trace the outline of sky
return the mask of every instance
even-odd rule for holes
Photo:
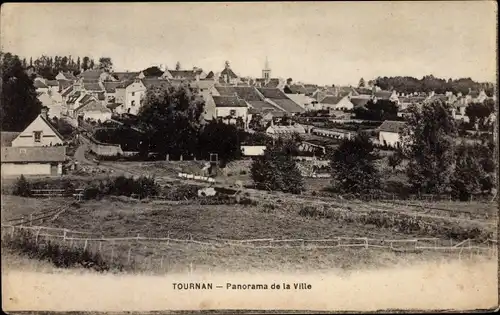
[[[412,76],[420,78],[429,74],[445,78],[470,77],[477,81],[496,81],[497,4],[493,1],[388,2],[300,2],[154,3],[10,3],[1,5],[0,34],[0,49],[25,57],[47,55],[91,56],[96,60],[103,55],[111,57],[116,71],[139,71],[149,66],[162,64],[173,70],[178,60],[183,68],[190,69],[195,66],[216,72],[223,70],[225,60],[230,61],[231,67],[239,76],[260,77],[267,56],[273,77],[291,78],[295,81],[318,84],[357,85],[361,77],[369,80],[379,76]]]

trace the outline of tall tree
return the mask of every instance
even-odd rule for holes
[[[79,56],[78,56],[76,65],[77,71],[80,71],[81,67],[81,61]]]
[[[457,135],[457,129],[455,121],[451,114],[451,110],[450,106],[438,100],[435,101],[425,104],[420,108],[416,106],[410,106],[407,118],[407,126],[401,131],[402,148],[405,155],[409,160],[407,171],[410,183],[416,191],[427,193],[442,193],[450,190],[450,181],[454,163],[455,151],[455,139]]]
[[[99,69],[107,72],[111,72],[113,67],[113,65],[112,61],[110,57],[101,57],[99,60]]]
[[[373,145],[368,136],[364,133],[360,133],[353,139],[344,139],[337,149],[333,152],[330,158],[332,175],[332,185],[334,189],[344,193],[367,193],[374,189],[377,189],[380,185],[380,176],[374,162],[376,158]]]
[[[90,58],[87,56],[86,55],[83,59],[82,63],[82,67],[83,71],[85,71],[89,69],[90,67]]]
[[[92,69],[94,69],[95,65],[95,63],[93,59],[91,59],[89,64],[89,68]]]
[[[176,69],[177,71],[181,70],[181,65],[179,61],[178,60],[175,67],[175,71]]]
[[[28,65],[33,66],[33,61],[31,56],[30,59],[30,64]]]
[[[0,107],[1,127],[3,131],[22,131],[29,124],[33,121],[40,112],[42,106],[40,102],[37,98],[37,94],[33,85],[33,81],[28,76],[24,70],[18,56],[6,52],[2,57],[0,67],[2,76],[1,85],[2,83]]]
[[[304,184],[302,176],[293,155],[297,150],[296,144],[292,140],[279,139],[273,144],[268,142],[264,155],[260,158],[254,159],[251,166],[251,176],[257,188],[267,190],[280,191],[297,194],[304,190]]]
[[[27,63],[26,58],[23,58],[22,63],[23,68],[26,68],[27,67]]]

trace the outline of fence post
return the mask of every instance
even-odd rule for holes
[[[127,263],[130,263],[131,251],[131,247],[129,247],[127,259]]]
[[[368,247],[368,239],[369,238],[365,237],[365,249],[368,249],[369,245]]]
[[[164,255],[162,255],[161,258],[160,263],[160,267],[163,272],[163,263]]]
[[[38,239],[41,228],[38,228],[37,231],[35,241],[36,244],[38,244]]]
[[[99,246],[98,251],[101,252],[102,248],[102,241],[99,241]]]
[[[63,231],[63,241],[66,242],[66,239],[67,231],[65,228]]]
[[[85,239],[84,247],[84,251],[87,249],[88,239]]]
[[[12,226],[11,233],[11,237],[13,237],[15,229],[15,226]]]
[[[114,255],[114,241],[112,241],[111,257],[111,263],[113,263]]]
[[[30,213],[30,226],[32,226],[33,220],[33,215],[34,214]]]

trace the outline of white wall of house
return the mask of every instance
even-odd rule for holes
[[[216,107],[215,103],[213,99],[209,93],[202,92],[202,96],[205,102],[204,109],[204,113],[203,115],[204,119],[208,121],[214,119],[216,116]]]
[[[146,92],[146,88],[142,82],[137,81],[126,87],[125,92],[125,100],[124,105],[123,112],[132,114],[136,116],[141,106],[141,101],[144,96]]]
[[[344,97],[336,104],[321,104],[323,109],[327,109],[344,110],[350,110],[354,108],[354,104],[350,101],[348,97]]]
[[[59,144],[63,144],[62,140],[61,140],[39,115],[24,131],[19,134],[17,138],[12,141],[12,147],[24,147],[47,146]]]
[[[397,133],[381,131],[379,133],[379,141],[381,145],[385,145],[383,144],[390,146],[397,147],[400,140],[399,134]]]
[[[111,119],[112,114],[111,112],[91,111],[84,111],[81,113],[83,116],[83,120],[90,119],[97,121],[99,120],[102,122],[104,122],[106,120]]]
[[[24,175],[61,175],[59,174],[52,174],[52,168],[50,163],[1,163],[1,170],[2,176],[12,176],[17,175],[15,176]],[[58,169],[59,171],[59,166]]]
[[[246,120],[248,109],[247,107],[216,107],[215,109],[216,117],[221,117],[223,118],[229,116],[233,116],[234,118],[241,117],[242,117],[244,121]]]

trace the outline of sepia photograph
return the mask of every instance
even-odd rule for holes
[[[0,9],[1,229],[2,310],[9,314],[32,314],[51,312],[120,313],[297,313],[498,311],[498,126],[497,1],[383,1],[211,2],[3,3]]]

